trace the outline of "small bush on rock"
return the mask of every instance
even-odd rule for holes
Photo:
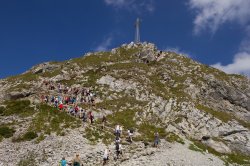
[[[12,142],[19,142],[26,141],[30,141],[38,137],[38,134],[32,131],[29,131],[23,135],[16,138],[14,138],[13,137]]]
[[[15,130],[6,126],[2,126],[1,128],[0,126],[0,136],[3,136],[1,137],[7,138],[12,137],[15,132]]]
[[[38,133],[32,132],[34,131],[30,131],[26,133],[25,133],[23,137],[23,139],[29,141],[34,139],[39,136],[36,134]]]
[[[4,112],[5,108],[4,107],[0,107],[0,114],[1,116]]]
[[[34,108],[30,107],[30,101],[28,100],[11,100],[4,103],[7,105],[5,109],[3,111],[3,115],[6,116],[14,115],[18,115],[26,117],[31,115],[34,114]]]

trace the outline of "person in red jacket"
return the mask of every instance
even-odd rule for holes
[[[60,105],[59,103],[59,110],[62,110],[64,106],[63,106],[62,102]]]

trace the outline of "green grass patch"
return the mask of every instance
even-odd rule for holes
[[[38,137],[38,134],[36,132],[32,131],[29,131],[27,132],[23,135],[16,138],[14,138],[13,137],[12,142],[19,142],[26,141],[30,141]]]
[[[177,142],[181,144],[185,144],[184,140],[174,133],[170,132],[171,133],[167,133],[166,138],[167,141],[173,143],[173,142]]]
[[[233,116],[228,113],[224,112],[216,111],[208,107],[198,104],[197,103],[196,108],[202,111],[204,111],[212,115],[216,118],[221,120],[222,121],[226,123],[234,118],[233,117]]]
[[[89,56],[86,56],[78,58],[72,59],[72,62],[75,63],[81,67],[95,66],[99,66],[104,62],[108,62],[112,59],[109,57],[111,57],[109,52],[98,52],[100,53],[93,54]]]
[[[51,132],[55,132],[58,134],[56,135],[61,135],[63,132],[64,128],[75,128],[80,127],[81,123],[81,121],[80,120],[76,118],[71,116],[65,112],[61,112],[57,110],[57,109],[47,105],[43,104],[38,106],[39,110],[39,111],[36,115],[31,124],[29,128],[29,131],[33,131],[38,133],[41,132],[45,134],[50,134]]]
[[[91,126],[86,128],[85,131],[84,137],[86,138],[94,144],[97,143],[98,140],[102,140],[103,143],[107,145],[111,143],[112,143],[112,142],[114,138],[114,137],[113,133],[106,130],[101,129],[101,128],[96,125],[94,127],[93,125]]]
[[[5,109],[4,107],[0,106],[0,115],[2,115],[4,113]]]
[[[242,126],[249,129],[250,131],[250,122],[246,122],[240,119],[236,118],[235,118]]]
[[[169,96],[169,92],[166,88],[166,85],[161,82],[159,76],[155,75],[154,75],[150,77],[151,82],[150,87],[153,93],[164,98],[164,99],[168,99],[169,98],[168,94]]]
[[[107,71],[120,70],[133,71],[140,69],[146,71],[150,71],[150,67],[147,64],[143,63],[129,62],[127,63],[116,63],[112,65],[107,66]]]
[[[43,141],[46,137],[44,134],[42,134],[36,139],[35,143],[37,143],[37,144]]]
[[[178,124],[183,122],[183,118],[185,117],[180,116],[178,117],[174,120],[175,125],[176,124]]]
[[[247,165],[250,164],[250,156],[248,156],[238,153],[235,152],[231,154],[222,154],[207,146],[203,144],[199,141],[197,141],[193,140],[195,146],[199,148],[200,149],[205,152],[206,150],[210,153],[216,156],[217,156],[222,159],[225,163],[226,164],[228,165],[228,163],[235,164],[243,165]]]
[[[88,72],[84,73],[84,76],[87,77],[88,77],[88,78],[87,82],[85,82],[82,84],[86,87],[92,87],[96,85],[96,83],[97,79],[101,78],[102,74],[101,73],[101,68],[94,70],[89,70]]]
[[[232,154],[227,155],[227,156],[226,158],[228,162],[233,164],[234,163],[241,165],[250,165],[250,156],[241,155],[241,154],[234,153]]]
[[[112,114],[107,116],[108,121],[110,122],[112,126],[114,126],[118,124],[124,126],[124,129],[129,129],[133,128],[133,130],[136,126],[135,115],[136,111],[134,110],[128,110],[130,109],[123,111],[118,111]]]
[[[11,87],[11,89],[8,89],[12,91],[17,91],[25,89],[27,89],[31,88],[31,85],[25,83],[21,83],[17,85],[13,87]]]
[[[3,138],[8,138],[12,137],[15,132],[15,130],[6,126],[1,126],[0,129],[0,136],[5,137]]]
[[[28,132],[24,134],[23,139],[29,141],[34,139],[38,137],[37,133],[36,133],[32,131],[28,131]]]
[[[199,148],[195,145],[194,144],[190,144],[188,148],[191,150],[203,153],[204,155],[204,150]]]
[[[127,96],[123,96],[123,97],[117,99],[111,100],[104,100],[103,102],[99,103],[96,104],[97,109],[98,108],[102,108],[115,111],[123,107],[128,107],[128,105],[132,106],[136,106],[136,105],[140,106],[144,106],[148,103],[147,102],[139,101],[132,97]]]
[[[226,123],[231,120],[234,119],[238,121],[239,123],[240,124],[245,127],[249,129],[250,129],[250,123],[237,118],[230,114],[225,112],[216,111],[208,107],[198,104],[196,106],[197,110],[198,109],[206,112],[212,115],[216,118],[217,118]]]
[[[11,100],[7,101],[3,104],[6,104],[6,108],[3,111],[2,115],[7,116],[14,115],[18,115],[22,117],[27,117],[33,115],[35,113],[34,108],[30,106],[30,101],[28,100]]]
[[[78,83],[78,80],[76,80],[74,78],[67,80],[61,80],[56,82],[69,86],[71,86]]]
[[[45,72],[40,74],[41,76],[50,78],[58,75],[61,73],[61,69],[58,69],[54,70],[50,72],[51,71],[47,71]]]
[[[142,134],[141,138],[142,140],[140,141],[154,141],[154,135],[157,131],[159,133],[159,137],[162,138],[166,138],[167,134],[168,133],[166,133],[164,128],[157,127],[154,125],[150,124],[147,122],[143,122],[143,123],[139,125],[138,130],[140,134]]]
[[[27,82],[34,81],[38,80],[39,76],[30,72],[26,73],[14,76],[8,77],[7,80],[8,81],[12,82],[21,80],[23,82]]]
[[[94,53],[91,55],[78,58],[72,59],[72,62],[77,64],[81,67],[90,67],[88,66],[96,67],[100,67],[101,65],[105,65],[105,63],[112,62],[118,62],[128,60],[135,58],[134,54],[140,50],[137,48],[126,49],[121,47],[122,48],[118,48],[116,53],[115,54],[111,54],[111,52],[100,52]]]

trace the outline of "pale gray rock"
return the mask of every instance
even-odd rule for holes
[[[9,99],[14,100],[24,98],[29,96],[33,94],[34,93],[26,90],[21,90],[23,91],[13,91],[9,93],[5,96],[5,99]]]

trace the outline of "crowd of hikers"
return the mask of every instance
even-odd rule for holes
[[[88,88],[75,87],[71,87],[65,86],[59,83],[55,83],[50,81],[44,81],[42,85],[45,88],[47,88],[48,92],[47,94],[41,94],[41,98],[42,102],[57,108],[59,111],[64,111],[73,116],[81,118],[84,123],[85,123],[89,120],[92,125],[94,122],[94,116],[92,111],[87,111],[78,105],[85,104],[95,106],[96,93],[92,90]],[[116,124],[114,131],[114,148],[115,154],[114,159],[116,160],[120,158],[123,154],[122,141],[121,137],[125,137],[127,142],[132,143],[133,141],[133,137],[134,129],[128,129],[126,134],[123,130],[123,126]],[[68,162],[64,156],[60,162],[59,161],[59,166],[82,166],[83,164],[78,153],[73,160]],[[110,150],[107,146],[103,153],[103,165],[107,164],[109,158]],[[154,146],[158,148],[159,141],[160,141],[158,132],[156,132],[154,136]],[[101,120],[102,124],[101,128],[104,129],[107,122],[107,118],[104,114]],[[50,94],[49,92],[55,92]]]
[[[60,83],[56,83],[49,81],[44,81],[42,85],[44,87],[49,91],[53,91],[61,95],[54,95],[56,96],[50,95],[42,95],[42,100],[45,102],[49,102],[51,101],[55,103],[55,106],[58,106],[60,104],[90,104],[94,105],[95,104],[95,100],[96,94],[94,91],[89,88],[79,87],[72,87],[66,86]]]
[[[88,118],[92,124],[94,121],[94,116],[92,112],[92,111],[87,112],[86,110],[79,106],[79,105],[83,104],[88,105],[95,105],[95,103],[96,93],[92,90],[88,88],[82,88],[76,87],[72,88],[72,87],[65,86],[59,83],[55,83],[50,81],[44,81],[42,86],[44,86],[48,91],[58,92],[55,94],[49,94],[49,93],[41,95],[41,100],[42,102],[57,108],[61,111],[64,111],[68,113],[73,116],[81,118],[83,122],[87,122]]]

